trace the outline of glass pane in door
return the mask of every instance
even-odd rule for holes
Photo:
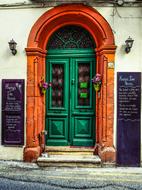
[[[63,86],[64,82],[64,65],[60,64],[53,64],[52,67],[52,107],[63,107],[63,98],[64,84]]]
[[[90,64],[88,63],[78,63],[78,105],[81,106],[88,106],[90,103]]]

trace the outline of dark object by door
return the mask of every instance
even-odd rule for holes
[[[117,162],[118,166],[140,166],[140,154],[141,150],[140,146],[141,140],[140,136],[141,132],[140,130],[141,118],[140,120],[141,112],[140,114],[141,108],[141,73],[139,72],[120,72],[118,73],[117,74]]]
[[[22,79],[3,79],[2,82],[2,145],[24,145],[24,80]]]

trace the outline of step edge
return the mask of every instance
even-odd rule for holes
[[[93,148],[81,147],[72,147],[66,146],[68,147],[58,146],[54,147],[50,146],[51,147],[47,146],[45,148],[46,152],[94,152],[94,146]]]
[[[101,163],[101,160],[97,159],[98,160],[94,159],[60,159],[46,158],[42,159],[44,158],[40,159],[41,158],[37,159],[37,163],[40,163],[38,162],[43,163],[50,163],[48,162],[56,163],[77,163],[75,162],[79,163],[77,162],[84,163]]]

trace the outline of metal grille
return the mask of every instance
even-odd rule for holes
[[[67,27],[63,27],[56,31],[51,37],[47,46],[47,49],[64,49],[87,48],[95,48],[94,39],[93,41],[92,37],[89,32],[84,29],[84,28],[76,26],[65,26]]]

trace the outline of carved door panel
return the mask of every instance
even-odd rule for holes
[[[95,96],[92,87],[91,79],[94,73],[94,59],[90,58],[75,58],[73,59],[72,60],[72,65],[71,70],[72,68],[71,77],[71,103],[70,108],[71,106],[70,117],[70,121],[71,119],[70,126],[70,135],[71,133],[70,140],[72,145],[81,146],[94,146],[95,134]]]
[[[48,145],[52,145],[59,146],[68,145],[69,121],[69,105],[68,101],[69,97],[69,78],[68,71],[69,63],[69,59],[49,59],[47,63],[47,80],[52,82],[52,88],[48,88],[48,93],[46,93],[46,126],[48,133],[47,143]]]

